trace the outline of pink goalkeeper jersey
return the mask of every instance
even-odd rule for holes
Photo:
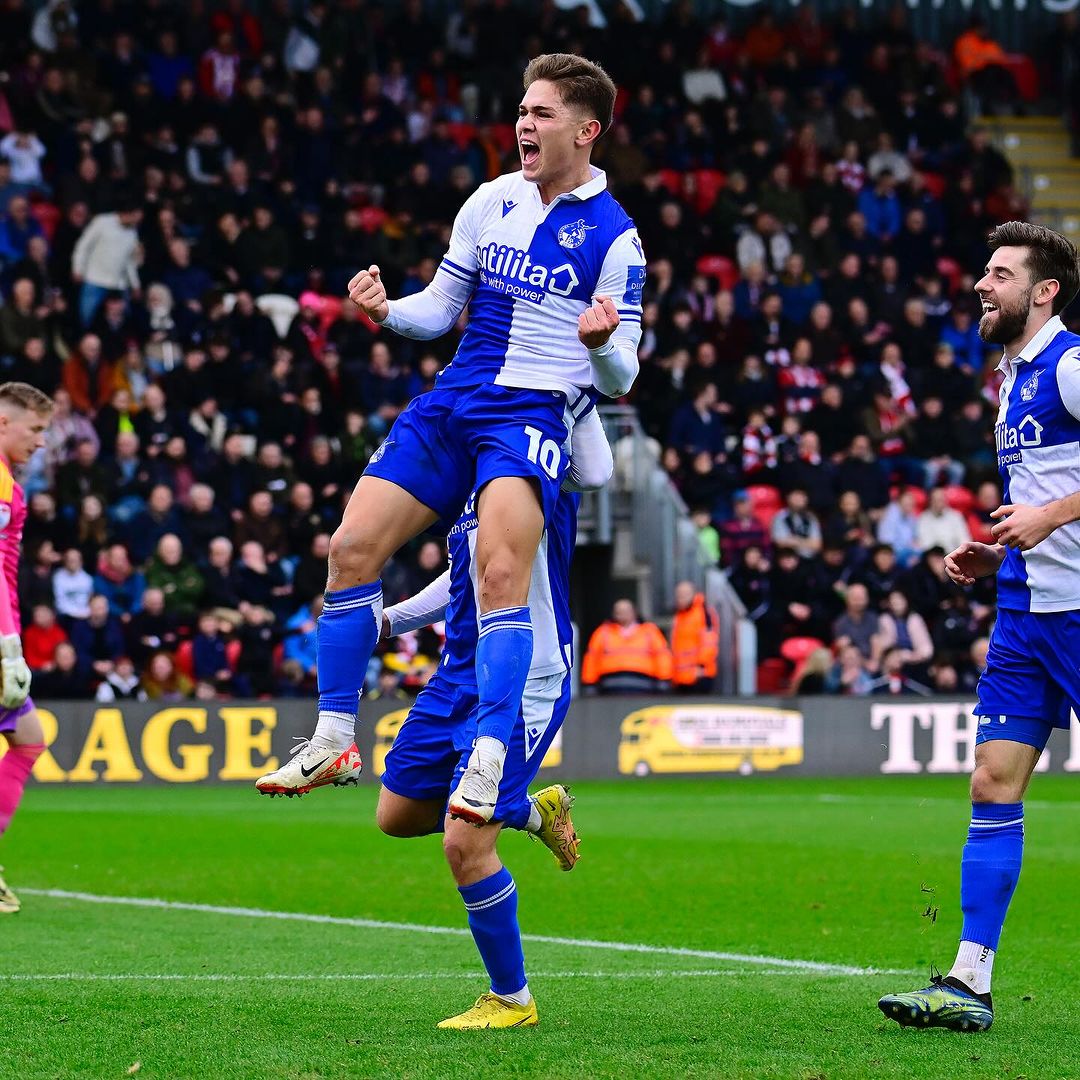
[[[3,570],[10,606],[10,619],[16,632],[21,632],[21,624],[18,597],[18,567],[23,531],[27,513],[27,505],[22,487],[15,481],[9,465],[0,456],[0,553],[3,559]]]

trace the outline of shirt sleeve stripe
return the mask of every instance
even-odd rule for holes
[[[479,270],[469,270],[455,263],[448,258],[444,256],[441,264],[443,268],[450,267],[469,278],[478,276]]]
[[[439,270],[447,274],[453,278],[471,287],[475,286],[478,283],[473,279],[445,265],[440,265]]]

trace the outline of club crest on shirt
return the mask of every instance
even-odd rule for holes
[[[0,503],[0,530],[6,529],[11,519],[11,505],[8,503]]]
[[[562,226],[557,235],[558,243],[565,248],[576,249],[585,242],[587,231],[596,230],[597,226],[587,225],[582,217],[575,222]]]
[[[1021,388],[1020,393],[1021,400],[1025,402],[1029,402],[1033,400],[1038,390],[1039,378],[1042,372],[1041,369],[1035,371],[1027,381]]]

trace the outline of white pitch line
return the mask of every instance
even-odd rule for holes
[[[57,889],[19,888],[22,894],[97,904],[166,910],[187,911],[218,915],[280,920],[450,936],[471,936],[471,932],[465,927],[449,927],[297,912],[286,912],[235,906],[223,906],[148,898],[111,896]],[[616,952],[689,957],[826,975],[860,976],[882,974],[879,969],[759,955],[631,943],[530,934],[521,934],[523,941]]]
[[[432,973],[313,973],[287,974],[273,973],[253,974],[231,973],[89,973],[65,972],[61,973],[21,973],[0,975],[0,982],[77,981],[110,982],[145,981],[180,982],[259,982],[263,981],[298,982],[341,982],[482,979],[486,977],[483,973],[458,972]],[[789,977],[803,974],[790,969],[706,969],[603,972],[591,971],[529,972],[530,979],[579,978],[598,979],[725,978],[730,977]],[[882,971],[875,974],[911,974],[906,971]]]

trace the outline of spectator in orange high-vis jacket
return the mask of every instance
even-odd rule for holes
[[[615,602],[611,620],[602,624],[592,635],[583,661],[582,684],[604,693],[648,693],[667,689],[672,676],[673,658],[664,635],[654,623],[639,622],[634,604],[626,598]]]
[[[672,626],[671,643],[674,663],[672,683],[675,690],[686,693],[707,693],[711,691],[716,674],[719,645],[717,611],[707,603],[703,594],[697,593],[691,581],[682,581],[676,587],[674,596],[676,610]]]

